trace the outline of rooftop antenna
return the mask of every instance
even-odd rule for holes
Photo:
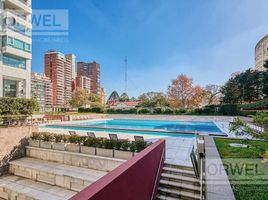
[[[127,87],[128,85],[127,86],[128,76],[127,72],[128,68],[128,59],[126,55],[125,58],[125,93],[127,93]]]

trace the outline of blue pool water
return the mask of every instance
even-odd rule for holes
[[[111,133],[118,132],[132,134],[159,135],[163,136],[186,137],[186,135],[182,132],[192,132],[205,133],[222,134],[221,130],[212,122],[196,122],[174,121],[147,120],[136,120],[116,119],[113,120],[95,120],[78,123],[68,124],[61,126],[47,126],[48,128],[52,128],[73,130],[94,131],[99,132],[97,131],[104,132],[113,132]],[[187,137],[193,137],[193,135],[187,135]],[[160,132],[159,130],[166,131],[170,132]],[[121,130],[126,129],[128,130]]]
[[[157,129],[171,131],[178,131],[193,132],[197,131],[198,132],[206,132],[221,133],[221,130],[212,122],[195,122],[175,121],[171,121],[149,120],[131,120],[119,119],[116,119],[112,120],[106,120],[94,121],[79,123],[79,125],[86,126],[91,126],[107,128],[117,128],[138,129]]]
[[[78,127],[62,126],[64,127],[56,126],[50,126],[45,128],[62,129],[71,130],[88,131],[100,132],[115,133],[123,133],[135,135],[137,134],[148,135],[163,136],[172,137],[187,138],[191,138],[195,137],[195,135],[179,133],[175,133],[169,132],[168,133],[164,132],[151,132],[132,130],[126,130],[108,129],[88,128],[84,127]]]

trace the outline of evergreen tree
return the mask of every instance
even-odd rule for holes
[[[263,75],[263,93],[266,98],[268,97],[268,60],[266,60],[264,64],[264,67],[266,70]]]

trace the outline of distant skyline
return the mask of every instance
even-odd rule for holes
[[[254,66],[254,49],[257,42],[268,33],[267,21],[268,17],[268,0],[207,0],[203,1],[191,0],[151,0],[147,1],[139,0],[130,0],[126,1],[120,0],[109,1],[99,0],[33,0],[33,9],[69,9],[69,34],[68,41],[62,42],[42,42],[33,37],[33,51],[32,72],[43,72],[44,66],[44,53],[52,48],[65,53],[74,53],[77,57],[77,61],[95,61],[101,64],[101,81],[106,90],[108,96],[113,90],[117,90],[120,94],[124,92],[124,79],[125,71],[124,58],[128,55],[128,96],[137,96],[144,92],[151,91],[157,91],[166,92],[171,80],[176,78],[180,74],[185,74],[193,79],[195,84],[203,86],[207,84],[224,84],[233,72],[241,71]]]

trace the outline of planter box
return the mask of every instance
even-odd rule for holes
[[[118,150],[114,150],[114,157],[117,158],[121,159],[128,160],[133,157],[133,152],[125,151]]]
[[[51,149],[52,147],[52,146],[51,142],[48,142],[40,141],[40,148]]]
[[[114,150],[112,149],[106,149],[100,148],[96,148],[96,155],[99,156],[108,157],[112,157],[110,158],[114,157]]]
[[[66,151],[74,152],[79,153],[80,151],[80,145],[76,144],[67,144],[66,147]]]
[[[81,153],[93,155],[96,155],[96,148],[94,147],[81,146]]]
[[[36,147],[40,147],[40,141],[38,140],[31,140],[30,138],[29,142],[29,146]]]
[[[66,144],[64,143],[53,143],[52,148],[52,149],[56,150],[65,151],[65,148]]]

